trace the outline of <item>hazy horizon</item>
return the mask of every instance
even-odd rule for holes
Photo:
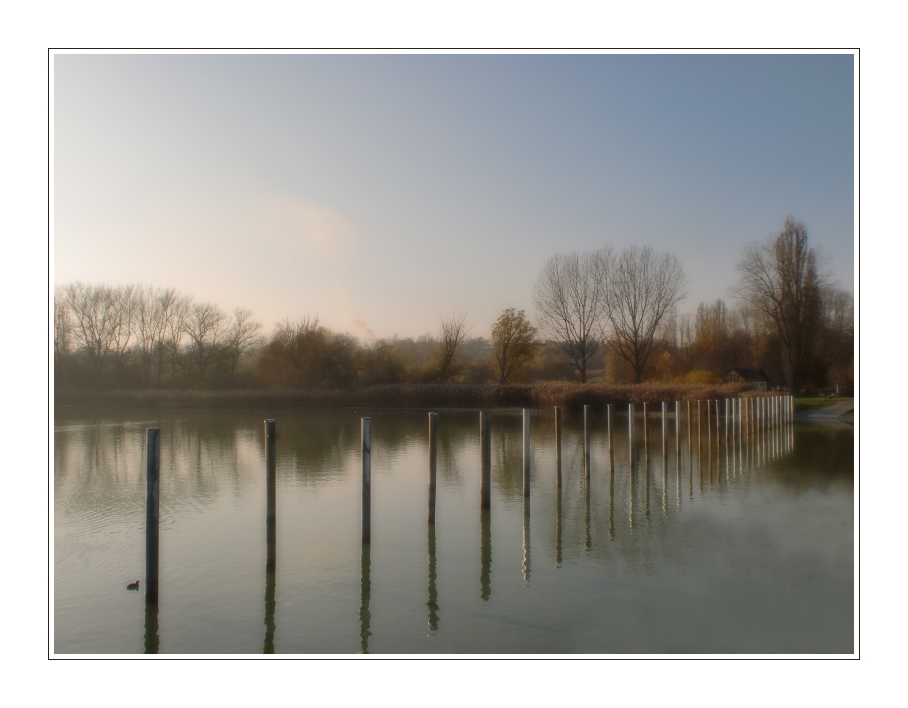
[[[854,293],[855,211],[854,54],[449,55],[55,54],[53,58],[53,283],[143,284],[177,289],[199,301],[249,308],[268,334],[278,321],[316,315],[325,326],[368,340],[438,333],[440,317],[463,312],[475,336],[488,337],[493,320],[507,307],[522,309],[535,320],[531,290],[546,259],[557,253],[639,243],[677,254],[686,271],[690,294],[679,309],[690,313],[700,302],[727,299],[744,246],[779,232],[789,214],[806,224],[811,244],[825,255],[838,286]]]

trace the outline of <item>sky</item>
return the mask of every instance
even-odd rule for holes
[[[788,214],[802,221],[839,287],[855,292],[855,58],[853,54],[55,54],[52,59],[52,269],[54,283],[143,284],[175,288],[201,302],[251,309],[267,335],[279,321],[317,316],[322,324],[364,340],[438,334],[442,317],[464,314],[473,336],[487,336],[503,309],[513,306],[535,319],[531,290],[547,259],[558,253],[645,244],[678,255],[689,281],[681,312],[693,312],[699,303],[729,296],[744,247],[779,233]]]

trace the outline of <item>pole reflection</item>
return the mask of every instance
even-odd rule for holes
[[[491,535],[491,514],[489,509],[482,509],[480,513],[480,596],[482,600],[489,600],[491,593],[491,570],[492,558]]]
[[[644,467],[644,512],[645,518],[649,518],[650,514],[650,466],[648,457]]]
[[[668,473],[668,468],[667,457],[663,456],[663,477],[662,484],[663,482],[662,495],[662,511],[663,515],[667,514],[667,495]]]
[[[525,498],[523,508],[523,564],[522,568],[524,581],[529,582],[531,571],[531,558],[530,535],[530,502],[529,498]]]
[[[677,461],[676,479],[677,501],[677,508],[681,509],[682,493],[682,461],[679,453],[676,459]]]
[[[158,606],[157,602],[145,602],[144,640],[144,654],[157,654],[159,651],[159,643]]]
[[[709,486],[712,486],[713,480],[713,458],[712,454],[713,450],[711,440],[707,450],[708,460],[708,482]]]
[[[439,608],[438,599],[436,563],[436,531],[435,524],[433,523],[428,525],[428,536],[427,540],[428,552],[428,599],[426,604],[428,608],[428,627],[431,633],[438,630],[439,622],[439,618],[438,614]]]
[[[264,621],[265,627],[265,634],[263,646],[263,654],[271,654],[275,653],[274,646],[275,626],[275,609],[276,603],[275,599],[276,589],[276,570],[272,567],[266,567],[265,617]]]
[[[562,501],[562,488],[559,486],[556,493],[556,507],[555,530],[555,567],[561,567],[563,556],[563,539],[562,514],[563,510]]]
[[[644,452],[647,463],[650,457],[649,453],[648,434],[648,416],[647,403],[643,403],[643,421],[644,443]]]
[[[370,606],[371,584],[371,552],[369,543],[362,543],[361,548],[361,599],[359,611],[360,629],[360,652],[363,654],[368,654],[368,642],[371,635],[370,627],[371,619]]]
[[[724,483],[745,479],[749,470],[760,471],[760,465],[790,454],[793,447],[793,423],[789,417],[763,427],[758,425],[758,404],[755,400],[746,399],[734,405],[728,421],[731,445],[725,444],[723,463],[720,434],[716,435],[716,482],[721,488],[723,464],[725,468]],[[618,437],[618,449],[611,448],[618,460],[618,469],[610,472],[608,482],[607,532],[609,541],[615,540],[616,475],[620,475],[627,460],[628,508],[628,524],[634,536],[664,527],[661,520],[650,521],[651,507],[650,496],[658,493],[657,469],[651,468],[644,435],[644,450],[636,449],[640,442],[635,433],[627,431],[628,452],[626,456],[620,449],[624,439]],[[554,547],[554,566],[559,567],[576,559],[580,542],[580,502],[584,508],[583,551],[592,552],[592,509],[591,484],[582,484],[583,500],[578,499],[579,489],[572,482],[571,468],[580,473],[580,449],[572,457],[566,459],[568,482],[563,489],[548,479],[549,490],[555,492]],[[706,479],[711,487],[713,483],[713,449],[711,443],[711,419],[707,405],[707,426],[702,426],[699,405],[697,412],[697,446],[693,445],[693,416],[689,406],[687,460],[676,446],[676,455],[663,457],[662,474],[662,515],[668,516],[667,497],[670,459],[676,459],[676,509],[682,508],[683,482],[687,480],[689,497],[694,500],[694,465],[697,469],[699,492],[703,493]],[[427,618],[427,627],[430,635],[440,631],[440,612],[436,526],[431,522],[427,526],[427,552],[425,609],[416,613]],[[371,567],[370,544],[361,544],[361,599],[359,607],[360,634],[359,649],[364,654],[370,653],[371,627]],[[274,654],[276,649],[276,574],[273,566],[266,566],[263,654]],[[491,594],[491,512],[484,508],[480,514],[480,598],[489,602]],[[530,500],[525,498],[522,510],[522,579],[528,585],[532,573]],[[145,608],[144,652],[152,655],[159,651],[158,605],[149,602]],[[537,541],[537,553],[548,558],[551,550],[539,547],[540,540],[547,545],[552,526]],[[547,501],[537,512],[537,522],[547,526],[546,516],[552,510]],[[601,534],[601,501],[605,501],[600,495],[597,499],[597,533]],[[622,547],[608,542],[596,550],[600,554]],[[521,488],[515,474],[515,497]],[[347,646],[354,642],[352,626]],[[623,514],[621,502],[617,499],[617,511]],[[646,521],[640,524],[641,506]],[[625,482],[619,478],[617,493]],[[687,512],[698,509],[691,503]],[[451,623],[449,607],[446,623]],[[633,417],[629,416],[628,425],[632,425]],[[644,432],[648,420],[644,416]],[[509,582],[517,581],[513,574]],[[539,574],[537,584],[544,578]],[[618,541],[626,541],[623,534]]]
[[[592,549],[591,536],[591,510],[590,487],[588,482],[584,485],[585,499],[585,534],[584,551],[589,551]]]

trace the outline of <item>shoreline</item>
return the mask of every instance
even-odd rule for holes
[[[748,385],[737,383],[711,385],[687,384],[635,384],[567,383],[548,382],[534,384],[390,384],[347,390],[259,390],[255,389],[214,391],[188,390],[120,390],[100,391],[70,388],[54,389],[51,399],[54,406],[88,406],[172,408],[242,408],[268,406],[278,408],[341,408],[358,407],[450,409],[542,408],[556,406],[569,410],[582,410],[584,406],[660,404],[664,401],[704,401],[742,396],[750,397],[756,394]]]

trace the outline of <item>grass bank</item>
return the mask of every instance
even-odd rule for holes
[[[831,398],[809,397],[794,398],[794,408],[796,412],[822,410],[837,402],[845,400],[853,400],[853,398]]]
[[[559,406],[569,410],[581,410],[583,405],[602,406],[610,403],[616,405],[705,400],[755,394],[747,384],[702,385],[698,384],[641,384],[615,385],[599,383],[548,383],[508,385],[490,384],[401,384],[373,386],[347,390],[240,390],[218,391],[132,390],[100,391],[70,388],[55,389],[54,400],[55,405],[95,405],[99,406],[196,408],[205,407],[309,407],[439,408],[487,409],[496,408],[523,407],[537,408]]]

